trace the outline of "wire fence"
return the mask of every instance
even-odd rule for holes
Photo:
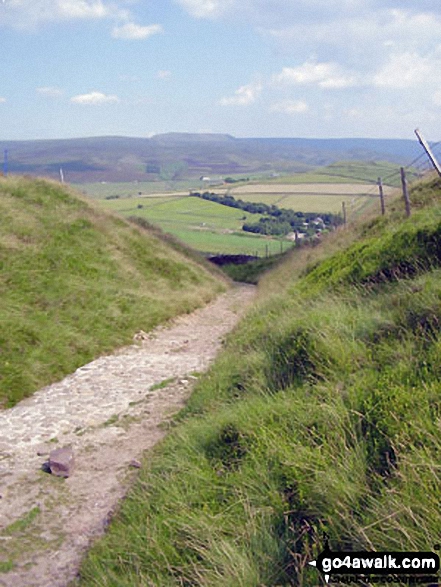
[[[377,180],[371,189],[360,195],[347,205],[344,201],[342,204],[342,214],[345,225],[357,219],[365,213],[372,210],[373,205],[378,201],[378,214],[385,213],[385,202],[392,197],[397,198],[397,192],[401,194],[403,201],[403,208],[408,216],[411,214],[411,203],[409,199],[409,188],[428,175],[436,171],[441,175],[437,166],[437,160],[441,155],[441,141],[430,145],[430,154],[422,144],[422,152],[418,156],[408,163],[395,171]],[[398,181],[401,186],[388,193],[382,193],[382,186],[390,186],[396,184]],[[434,155],[435,161],[434,163],[430,155]],[[382,196],[384,198],[383,205],[381,201]]]

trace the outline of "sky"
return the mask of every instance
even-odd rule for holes
[[[146,137],[165,132],[196,132],[227,133],[237,137],[293,137],[326,138],[343,137],[414,138],[413,131],[418,126],[429,141],[441,140],[441,3],[432,0],[227,0],[0,0],[0,139],[13,140],[63,138],[112,135]]]

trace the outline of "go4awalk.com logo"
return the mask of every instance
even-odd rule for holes
[[[430,552],[370,552],[366,551],[350,552],[332,552],[326,542],[325,549],[316,560],[308,563],[322,573],[325,578],[326,583],[338,583],[342,584],[357,583],[394,583],[414,585],[424,585],[436,587],[441,586],[441,581],[436,577],[440,567],[440,560],[437,554]]]

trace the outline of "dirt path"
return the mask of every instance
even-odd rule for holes
[[[157,329],[143,342],[120,350],[112,355],[103,357],[81,368],[60,382],[45,388],[12,409],[0,413],[0,586],[5,587],[65,587],[75,576],[82,556],[93,538],[102,533],[113,510],[133,480],[137,469],[130,463],[164,436],[170,416],[183,406],[199,373],[206,370],[220,348],[224,335],[231,330],[254,295],[254,287],[242,286],[231,290],[200,310],[176,320],[170,327]],[[52,449],[72,444],[75,456],[75,471],[67,480],[59,478],[40,470]],[[173,383],[155,390],[150,388],[173,377]]]

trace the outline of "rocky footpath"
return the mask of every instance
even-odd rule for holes
[[[224,337],[233,327],[254,296],[254,288],[250,286],[237,286],[206,306],[148,334],[137,333],[134,344],[82,367],[62,381],[46,387],[10,410],[0,412],[0,586],[5,587],[64,587],[75,577],[82,555],[93,539],[103,532],[113,511],[126,492],[140,466],[142,454],[165,435],[169,419],[184,405],[199,374],[207,369],[219,350]]]

